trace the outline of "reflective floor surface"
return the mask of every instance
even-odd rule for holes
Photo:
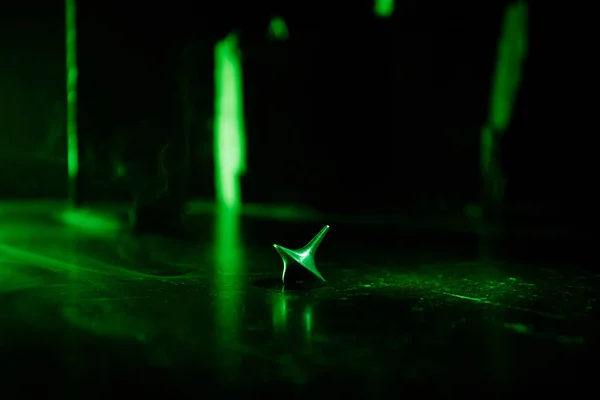
[[[393,224],[333,223],[316,256],[317,265],[328,284],[311,290],[286,290],[279,282],[283,265],[272,243],[292,248],[304,246],[328,220],[278,221],[219,212],[189,219],[199,237],[195,243],[182,243],[158,237],[131,237],[108,224],[91,229],[59,221],[56,207],[13,207],[0,211],[0,353],[4,369],[0,379],[6,398],[16,398],[41,387],[60,398],[76,398],[123,394],[145,396],[166,388],[172,397],[197,397],[210,393],[226,395],[262,395],[315,398],[347,395],[356,398],[386,398],[394,394],[409,397],[435,392],[482,393],[498,397],[536,387],[571,385],[570,392],[587,388],[595,379],[599,329],[597,300],[600,287],[600,276],[586,260],[593,241],[585,238],[488,235],[445,229],[410,229]]]

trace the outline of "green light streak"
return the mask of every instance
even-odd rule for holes
[[[214,73],[215,85],[214,149],[215,167],[215,184],[217,204],[232,208],[238,208],[241,204],[241,192],[240,177],[245,171],[245,130],[243,104],[243,91],[241,59],[237,35],[231,34],[215,45],[215,69]]]
[[[78,79],[77,56],[77,44],[76,40],[77,36],[76,7],[76,0],[65,0],[65,17],[66,39],[66,69],[67,113],[66,120],[67,134],[68,174],[71,190],[71,195],[74,195],[73,190],[79,169],[78,139],[77,122],[77,83]]]
[[[508,7],[505,16],[503,29],[499,40],[496,70],[491,95],[489,115],[489,122],[492,128],[501,132],[505,131],[509,124],[512,116],[513,106],[522,78],[523,63],[527,53],[527,28],[528,8],[526,2],[521,1]]]
[[[374,0],[374,11],[375,15],[382,18],[386,18],[390,17],[393,13],[395,8],[395,0]]]
[[[486,125],[482,127],[480,143],[480,161],[485,190],[488,198],[499,204],[504,196],[504,176],[501,168],[497,150],[499,139],[504,133],[511,121],[514,104],[522,78],[524,60],[527,56],[528,38],[528,7],[526,1],[519,1],[518,3],[510,5],[506,11],[498,45],[498,51],[494,78],[492,86],[489,111]]]

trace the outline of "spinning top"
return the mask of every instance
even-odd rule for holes
[[[305,283],[315,281],[326,282],[321,273],[317,270],[314,259],[316,251],[330,228],[327,224],[308,244],[300,249],[292,250],[275,244],[273,245],[283,260],[283,269],[282,280],[284,284],[290,284]]]

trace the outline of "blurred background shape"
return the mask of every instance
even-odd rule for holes
[[[186,187],[188,199],[212,202],[222,196],[230,204],[244,199],[244,204],[274,205],[339,214],[392,214],[414,218],[460,218],[484,215],[481,210],[492,207],[506,220],[537,222],[551,219],[562,225],[576,225],[590,197],[592,146],[584,146],[579,130],[565,136],[545,134],[574,121],[566,104],[559,112],[545,112],[553,118],[528,112],[528,103],[535,102],[539,109],[555,110],[564,99],[546,95],[554,83],[530,87],[531,76],[552,76],[553,41],[544,34],[552,28],[536,16],[536,7],[523,2],[498,1],[469,7],[457,4],[428,7],[425,3],[378,0],[348,4],[300,2],[217,5],[196,9],[183,0],[167,10],[148,5],[141,9],[111,1],[96,4],[50,1],[33,14],[26,6],[2,7],[0,146],[0,195],[2,199],[67,198],[87,206],[103,203],[131,204],[136,195],[150,202],[179,186]],[[165,148],[167,176],[162,176],[160,156]]]
[[[389,17],[393,14],[395,6],[395,0],[375,0],[374,3],[374,11],[377,16],[387,18],[385,17]]]

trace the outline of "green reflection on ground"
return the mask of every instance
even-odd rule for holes
[[[307,305],[304,310],[303,314],[304,324],[304,328],[305,334],[307,341],[310,341],[312,337],[313,321],[313,316],[312,307],[309,305]]]
[[[230,368],[238,364],[235,349],[239,347],[240,333],[243,303],[244,267],[243,259],[244,255],[243,246],[240,234],[240,215],[238,209],[229,207],[223,204],[217,210],[215,225],[215,239],[213,251],[215,263],[214,278],[217,297],[216,322],[220,362],[229,367],[227,374],[235,374]]]
[[[288,298],[284,290],[280,292],[273,293],[272,304],[273,327],[276,333],[280,333],[285,331],[287,325],[288,309]]]

